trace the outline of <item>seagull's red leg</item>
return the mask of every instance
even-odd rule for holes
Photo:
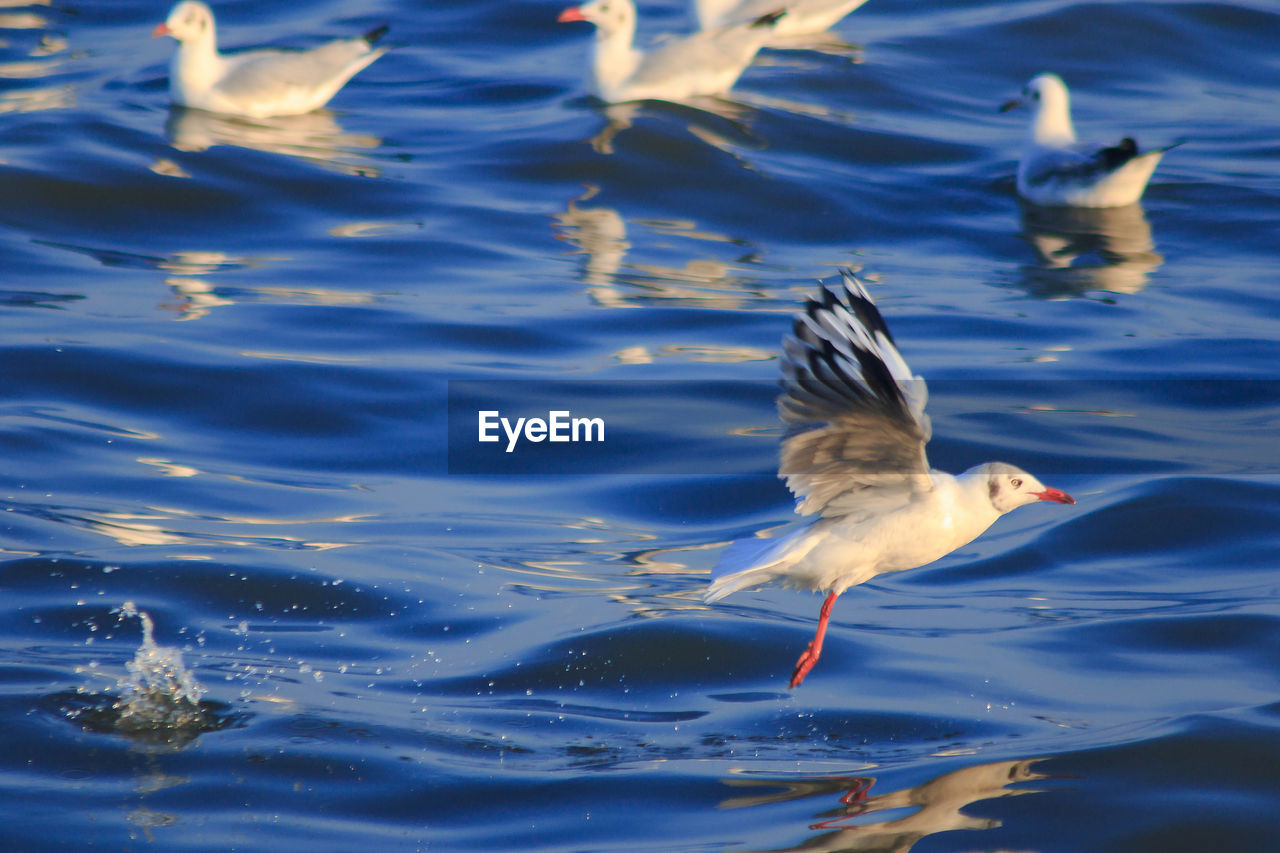
[[[797,661],[789,686],[793,688],[800,684],[819,659],[831,611],[837,597],[839,593],[831,592],[825,600],[821,608],[819,621],[814,639],[809,644],[806,650]]]

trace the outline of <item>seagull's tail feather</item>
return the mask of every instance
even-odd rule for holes
[[[712,603],[735,592],[772,581],[793,561],[790,547],[797,536],[805,532],[807,528],[801,528],[786,536],[779,538],[749,538],[735,541],[726,549],[712,572],[712,582],[704,596],[705,602]]]

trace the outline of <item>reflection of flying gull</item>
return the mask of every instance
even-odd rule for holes
[[[834,797],[839,791],[839,807],[823,813],[824,821],[810,825],[811,830],[829,830],[809,838],[788,850],[806,853],[852,853],[856,851],[906,852],[922,839],[943,832],[992,829],[1001,825],[1001,821],[967,814],[966,809],[979,801],[1045,792],[1044,788],[1025,787],[1026,783],[1053,778],[1036,770],[1036,766],[1043,758],[989,763],[959,768],[914,787],[874,794],[870,792],[875,780],[868,777],[734,777],[723,781],[736,788],[772,788],[781,790],[763,794],[734,797],[719,804],[721,810],[760,807],[812,797]]]
[[[1032,119],[1027,140],[1017,173],[1017,190],[1024,198],[1036,204],[1088,207],[1111,207],[1131,204],[1139,199],[1164,152],[1173,146],[1140,153],[1136,142],[1130,136],[1111,146],[1078,142],[1072,122],[1067,87],[1057,75],[1043,72],[1028,82],[1019,98],[1005,103],[1001,111],[1021,106],[1031,107]]]
[[[779,474],[797,497],[800,514],[820,513],[820,519],[780,539],[745,539],[731,545],[716,567],[706,599],[710,603],[739,590],[776,580],[799,589],[827,592],[814,639],[798,660],[790,684],[797,687],[818,660],[833,603],[844,590],[882,573],[911,569],[939,559],[976,538],[1007,511],[1036,501],[1075,502],[1070,496],[1005,463],[988,462],[956,476],[929,468],[924,449],[932,430],[924,410],[927,396],[924,380],[912,376],[878,310],[851,271],[842,272],[843,287],[822,290],[819,301],[809,300],[784,342],[782,394],[778,399],[779,414],[790,430],[782,443]]]
[[[559,22],[588,21],[597,26],[593,60],[593,93],[609,103],[648,99],[682,101],[698,96],[721,95],[731,88],[768,38],[782,14],[778,9],[753,21],[697,33],[687,37],[670,37],[652,51],[640,51],[632,46],[637,18],[632,0],[594,0],[590,3],[565,9],[558,18]]]
[[[308,50],[258,49],[227,55],[217,52],[214,17],[208,6],[198,0],[184,0],[173,8],[165,22],[156,27],[152,36],[170,35],[179,42],[170,67],[170,94],[175,104],[222,113],[259,117],[301,114],[324,106],[351,77],[382,55],[386,48],[374,48],[374,43],[387,31],[384,25],[360,37],[335,40]]]
[[[793,0],[785,5],[786,14],[774,28],[774,34],[782,37],[823,32],[866,2],[866,0]],[[779,8],[778,0],[695,0],[695,10],[701,29],[711,29],[757,18]]]

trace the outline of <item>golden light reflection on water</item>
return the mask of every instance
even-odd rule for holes
[[[15,30],[30,29],[42,29],[48,26],[48,20],[42,16],[31,12],[2,12],[0,16],[0,29],[11,29]],[[8,6],[21,5],[42,5],[40,4],[24,4],[3,4]]]
[[[43,33],[39,41],[26,52],[27,58],[0,63],[0,79],[20,81],[47,77],[64,66],[70,58],[67,38],[53,33]],[[75,86],[68,84],[28,88],[18,88],[0,93],[0,113],[21,113],[68,108],[75,102]],[[24,11],[0,12],[0,30],[45,30],[50,24],[48,19],[36,12]],[[47,2],[16,2],[12,0],[0,0],[0,8],[47,6]],[[0,42],[0,47],[9,47],[6,43]]]
[[[4,63],[0,63],[0,79],[28,79],[47,76],[50,71],[63,63],[64,59],[36,61],[24,61]]]
[[[259,286],[238,285],[235,289],[218,292],[216,283],[204,276],[259,269],[267,265],[290,261],[288,256],[239,256],[212,250],[184,250],[165,255],[147,255],[37,240],[39,244],[93,257],[105,266],[159,270],[179,274],[164,278],[164,284],[171,289],[174,300],[158,304],[158,308],[176,313],[176,320],[187,321],[206,317],[213,308],[233,305],[240,301],[288,305],[309,305],[344,306],[370,304],[377,301],[377,295],[362,291],[283,285]],[[293,355],[296,360],[314,361],[324,357]],[[254,357],[287,357],[263,353],[245,352]],[[228,295],[233,292],[240,296],[238,300]],[[345,364],[352,359],[339,359]]]
[[[581,532],[557,545],[557,558],[491,559],[482,562],[510,574],[508,585],[536,593],[588,593],[604,597],[626,608],[634,616],[657,618],[679,611],[707,609],[700,597],[706,570],[692,569],[687,554],[720,550],[726,542],[699,543],[665,548],[626,547],[657,540],[660,535],[648,531],[611,526],[603,519],[584,517],[573,521],[557,522],[552,526]],[[665,578],[692,578],[692,583],[669,583]]]
[[[376,358],[360,357],[337,356],[321,353],[278,352],[244,350],[237,353],[243,357],[268,360],[308,364],[328,365],[341,364],[367,364],[376,362]]]
[[[52,87],[11,91],[0,94],[0,113],[31,112],[67,108],[74,104],[74,87],[67,85]]]
[[[136,461],[143,464],[155,467],[160,470],[163,475],[173,477],[192,477],[203,473],[197,468],[190,466],[176,464],[164,459],[145,457],[139,457]]]
[[[656,348],[634,346],[625,348],[614,353],[612,357],[622,364],[650,364],[660,359],[671,358],[692,362],[711,363],[740,363],[754,361],[766,361],[776,358],[776,353],[758,348],[708,345],[668,345]]]
[[[370,221],[350,223],[330,228],[329,232],[331,236],[349,238],[358,238],[379,237],[422,230],[424,226],[421,222],[384,222]]]
[[[296,536],[283,535],[248,537],[233,532],[223,533],[220,528],[224,525],[254,525],[287,526],[339,523],[360,520],[355,517],[312,519],[226,518],[201,516],[197,519],[194,514],[184,511],[155,509],[149,512],[88,512],[79,517],[80,526],[129,547],[144,546],[237,546],[273,550],[328,550],[350,546],[351,542],[316,541]],[[179,520],[185,517],[205,525],[214,525],[207,533],[180,529]],[[163,525],[151,522],[170,522]]]
[[[170,287],[175,297],[175,301],[161,303],[160,308],[178,313],[176,320],[183,321],[198,319],[207,316],[212,308],[236,304],[233,300],[222,298],[215,293],[215,285],[207,280],[183,277],[169,277],[163,282]]]

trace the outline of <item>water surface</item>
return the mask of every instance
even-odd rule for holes
[[[305,44],[390,22],[393,48],[317,115],[255,123],[169,110],[165,85],[170,43],[146,37],[166,10],[152,4],[10,7],[0,17],[0,450],[1,719],[7,849],[349,850],[372,843],[399,850],[1266,850],[1280,834],[1277,730],[1277,360],[1277,11],[1266,4],[872,1],[836,27],[828,50],[766,50],[716,112],[654,103],[606,109],[582,95],[589,30],[555,23],[556,4],[333,3],[217,5],[223,45]],[[819,597],[765,588],[704,607],[700,596],[724,542],[790,522],[792,501],[771,471],[776,425],[770,398],[787,317],[837,265],[861,270],[910,364],[933,383],[934,464],[952,471],[998,456],[1027,466],[1080,503],[1023,509],[939,564],[851,589],[837,604],[822,661],[799,690],[785,683],[816,622]],[[608,453],[597,470],[450,473],[448,389],[461,381],[534,406],[579,382],[618,410],[645,409],[643,454]],[[1166,155],[1140,208],[1078,215],[1020,208],[1012,180],[1026,119],[995,108],[1044,69],[1067,79],[1082,136],[1185,144]],[[117,724],[138,661],[173,652],[204,692],[149,734]],[[643,5],[645,36],[689,25],[683,6],[666,0]],[[150,648],[125,602],[155,623]]]

